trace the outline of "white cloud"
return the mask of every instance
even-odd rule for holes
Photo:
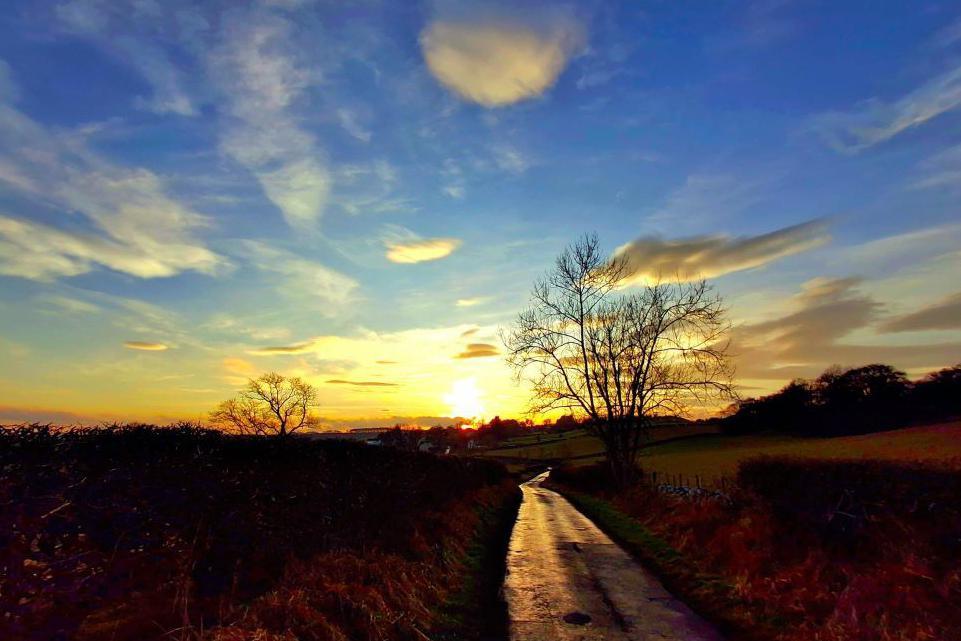
[[[584,45],[584,30],[570,18],[558,15],[537,29],[511,20],[485,20],[474,22],[436,20],[421,33],[420,43],[429,70],[444,85],[465,99],[489,107],[504,106],[541,95],[553,85],[571,57]]]
[[[313,135],[300,126],[293,112],[293,105],[316,79],[316,71],[304,68],[298,62],[290,40],[293,25],[288,19],[269,13],[253,13],[233,16],[224,22],[222,44],[210,58],[211,75],[218,81],[227,100],[227,110],[233,122],[224,132],[221,143],[223,151],[254,174],[268,198],[279,208],[290,225],[303,229],[314,223],[322,216],[330,192],[332,180]]]
[[[734,238],[722,235],[694,237],[671,240],[666,240],[656,237],[643,237],[627,243],[616,250],[614,255],[627,259],[630,272],[629,283],[644,283],[661,278],[670,279],[677,277],[683,279],[711,278],[738,271],[762,266],[775,260],[814,248],[829,240],[823,221],[816,220],[757,236]]]
[[[449,255],[461,245],[462,241],[452,238],[430,238],[428,239],[417,239],[402,241],[387,241],[385,244],[387,248],[386,256],[391,262],[407,264],[431,261],[443,258]]]
[[[828,145],[840,152],[855,153],[891,139],[904,131],[921,125],[961,106],[961,66],[956,66],[922,84],[914,90],[891,102],[872,99],[849,111],[839,111],[822,114],[814,119],[813,126]]]
[[[479,305],[489,300],[489,297],[472,297],[468,298],[461,298],[456,301],[456,306],[464,308],[465,307],[471,307]]]
[[[343,128],[349,135],[358,140],[365,143],[369,143],[372,137],[372,133],[358,122],[357,115],[351,110],[344,108],[339,108],[336,113],[338,120]]]
[[[530,158],[515,147],[507,144],[498,144],[491,149],[495,165],[500,169],[515,174],[521,174],[528,170],[533,163]]]
[[[247,251],[247,259],[257,268],[262,271],[283,276],[283,281],[278,284],[278,291],[294,296],[302,303],[308,304],[313,302],[332,315],[338,312],[349,303],[358,285],[356,280],[321,264],[301,257],[287,251],[273,247],[263,242],[247,240],[242,242]]]
[[[119,3],[105,2],[98,0],[73,0],[57,6],[54,13],[61,28],[72,34],[90,39],[99,46],[115,54],[118,60],[139,72],[151,87],[152,97],[137,101],[141,107],[159,114],[172,113],[185,116],[194,116],[199,112],[184,88],[182,75],[156,37],[157,24],[161,22],[158,7],[149,3],[135,2],[128,7],[117,7]],[[118,25],[117,20],[124,20],[124,25]]]
[[[144,278],[171,276],[188,270],[214,274],[228,263],[196,238],[195,231],[208,223],[203,216],[167,195],[163,181],[149,170],[118,167],[87,149],[82,138],[69,131],[49,131],[12,107],[0,105],[0,181],[47,209],[82,213],[90,229],[78,230],[76,223],[69,231],[56,225],[25,220],[6,212],[0,212],[0,273],[44,280],[85,273],[99,265]]]

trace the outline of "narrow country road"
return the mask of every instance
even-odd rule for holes
[[[669,594],[657,580],[559,494],[540,486],[548,476],[547,471],[522,485],[523,500],[510,541],[504,590],[508,606],[511,641],[573,641],[603,639],[631,641],[650,640],[720,641],[721,637],[714,628]]]

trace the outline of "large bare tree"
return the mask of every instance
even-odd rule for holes
[[[508,351],[508,361],[519,377],[530,380],[533,392],[531,411],[539,413],[560,409],[583,416],[589,430],[603,442],[608,463],[616,482],[628,483],[636,472],[637,457],[654,415],[682,415],[693,405],[732,396],[732,371],[727,356],[726,334],[729,327],[723,302],[703,280],[698,282],[658,281],[639,289],[625,289],[625,279],[633,268],[624,258],[608,258],[600,252],[597,236],[588,234],[567,248],[557,259],[552,269],[534,285],[529,308],[520,314],[503,338]]]
[[[245,388],[237,397],[224,401],[209,415],[212,421],[223,428],[243,434],[274,435],[283,437],[316,423],[310,409],[316,405],[316,389],[299,377],[285,377],[276,373],[267,373],[255,379],[250,379]]]

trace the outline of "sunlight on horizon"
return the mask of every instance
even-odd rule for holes
[[[444,401],[449,405],[451,416],[475,419],[483,418],[484,406],[481,400],[483,392],[477,388],[475,377],[459,380],[454,382],[449,393],[444,396]]]

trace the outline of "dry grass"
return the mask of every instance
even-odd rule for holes
[[[574,494],[575,502],[658,569],[673,591],[726,625],[729,638],[764,639],[779,641],[937,641],[961,638],[961,614],[956,607],[961,591],[961,473],[950,467],[871,460],[772,458],[745,463],[732,502],[704,499],[694,500],[660,494],[643,485],[619,493],[595,489],[592,497]],[[556,477],[567,486],[586,490],[607,486],[596,481],[602,469],[582,469],[558,472]]]

